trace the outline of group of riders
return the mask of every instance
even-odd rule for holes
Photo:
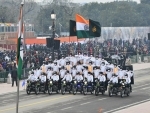
[[[33,91],[37,94],[40,92],[44,92],[45,94],[48,90],[49,95],[50,94],[54,93],[53,92],[65,94],[67,92],[75,94],[78,92],[83,93],[85,96],[89,91],[92,95],[94,92],[96,96],[100,93],[104,94],[107,90],[108,88],[109,96],[112,96],[113,94],[117,95],[120,93],[122,98],[126,93],[128,97],[131,91],[132,93],[132,89],[131,85],[133,80],[134,75],[133,71],[132,66],[120,66],[114,63],[114,64],[110,61],[105,61],[107,60],[98,57],[98,56],[94,57],[91,55],[92,56],[88,56],[85,54],[81,54],[77,55],[74,55],[76,56],[71,55],[68,57],[64,57],[62,54],[62,58],[58,60],[56,58],[54,61],[50,60],[48,61],[44,61],[42,66],[37,68],[33,69],[30,74],[27,81],[27,86],[26,90],[28,95],[29,93]]]

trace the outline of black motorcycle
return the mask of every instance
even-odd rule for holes
[[[83,94],[86,95],[87,95],[88,92],[92,92],[90,93],[93,94],[93,83],[91,82],[87,82],[85,79],[83,86]]]
[[[55,81],[49,80],[48,83],[48,94],[51,95],[53,91],[54,92],[55,91],[58,95],[59,91],[59,86],[57,81]]]
[[[78,92],[82,93],[83,88],[83,84],[82,81],[78,81],[74,80],[73,82],[72,89],[73,94],[76,95],[77,91]]]
[[[120,96],[123,98],[126,94],[126,96],[130,96],[130,84],[126,84],[124,79],[122,82],[121,80],[121,87]]]
[[[109,82],[109,86],[108,91],[110,98],[113,94],[118,95],[119,91],[120,93],[120,88],[117,83],[115,84],[111,82]]]
[[[46,82],[40,81],[39,90],[39,92],[43,92],[45,95],[46,91],[46,86],[45,88]]]
[[[61,89],[62,96],[63,95],[67,92],[71,93],[72,89],[72,85],[71,82],[63,81],[62,80]]]
[[[105,91],[105,83],[103,82],[99,82],[96,78],[95,83],[96,81],[95,90],[95,95],[98,96],[101,91],[102,95],[104,95]]]
[[[39,81],[29,81],[28,79],[27,84],[26,91],[28,95],[32,92],[35,92],[36,95],[40,94],[39,93]]]

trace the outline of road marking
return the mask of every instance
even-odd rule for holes
[[[108,98],[100,98],[102,99],[97,99],[99,100],[103,100]]]
[[[91,103],[92,102],[88,102],[80,104],[81,105],[83,105]]]
[[[132,88],[138,88],[148,85],[150,85],[150,84],[145,84],[143,85],[142,85],[135,87]]]
[[[150,87],[144,87],[146,88],[142,88],[142,90],[149,89]]]
[[[30,106],[34,106],[35,105],[44,103],[57,100],[66,98],[71,96],[73,95],[69,95],[67,96],[59,97],[47,100],[43,101],[41,101],[33,103],[20,106],[18,107],[20,108],[24,108]],[[0,110],[0,112],[10,111],[11,110],[16,109],[16,107],[11,107],[13,108],[8,108]]]
[[[124,109],[128,107],[131,107],[136,105],[141,104],[145,102],[150,101],[150,99],[148,99],[141,101],[137,102],[124,106],[114,109],[104,112],[102,113],[110,113]]]
[[[69,107],[61,109],[62,110],[64,110],[72,108],[73,107]]]

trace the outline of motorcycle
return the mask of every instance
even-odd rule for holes
[[[87,95],[88,92],[92,92],[90,93],[93,94],[93,84],[91,82],[87,82],[85,79],[83,87],[83,94],[86,95]]]
[[[42,81],[40,81],[39,90],[39,92],[43,92],[45,95],[46,91],[45,87],[46,83]]]
[[[72,91],[75,96],[78,91],[81,93],[82,93],[83,86],[81,81],[78,81],[74,80],[73,82]]]
[[[57,95],[59,93],[58,82],[50,80],[48,82],[48,94],[51,95],[52,93],[52,92],[56,91]]]
[[[120,90],[117,84],[113,84],[111,81],[109,84],[108,92],[110,97],[114,94],[117,95],[119,95],[117,94],[121,91]],[[115,85],[116,85],[116,86],[115,87]]]
[[[100,92],[101,92],[103,96],[105,92],[105,88],[104,83],[100,82],[97,80],[95,80],[96,84],[95,89],[95,95],[98,96]]]
[[[125,84],[125,80],[124,80],[122,81],[121,82],[121,88],[120,95],[122,99],[125,95],[129,96],[130,94],[130,85],[129,84]]]
[[[35,92],[36,95],[40,94],[39,93],[39,81],[29,81],[28,79],[27,83],[26,92],[28,95],[32,92]]]
[[[71,82],[62,81],[61,88],[61,92],[63,96],[66,92],[67,90],[70,94],[71,93],[72,87]]]

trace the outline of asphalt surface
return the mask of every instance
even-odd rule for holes
[[[120,95],[109,97],[107,92],[103,95],[96,96],[93,94],[92,96],[89,92],[89,94],[85,96],[81,94],[75,94],[77,95],[69,94],[62,95],[60,94],[55,94],[55,93],[51,95],[40,93],[42,94],[37,95],[33,94],[27,95],[25,91],[20,92],[20,94],[19,113],[112,113],[118,110],[119,110],[138,104],[148,101],[150,101],[150,77],[149,72],[150,74],[150,69],[147,69],[143,70],[135,71],[135,85],[133,85],[133,91],[129,97],[127,97],[121,98]],[[11,94],[0,95],[0,113],[16,113],[16,93],[9,93]]]

